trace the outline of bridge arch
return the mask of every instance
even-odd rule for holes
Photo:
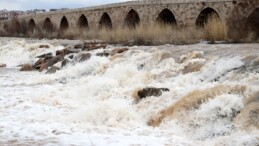
[[[216,10],[210,7],[206,7],[208,8],[203,9],[199,14],[196,20],[195,25],[199,27],[204,27],[208,22],[210,18],[214,17],[215,19],[219,19],[221,21],[219,14]]]
[[[176,27],[177,23],[177,22],[174,15],[171,10],[170,10],[166,8],[164,9],[159,13],[156,21],[160,24],[165,25],[175,25]]]
[[[255,9],[254,9],[252,13],[246,18],[245,26],[245,30],[247,34],[251,33],[255,36],[253,37],[259,38],[259,7]]]
[[[78,24],[79,28],[82,29],[88,29],[89,27],[88,21],[85,15],[83,14],[79,17]]]
[[[63,16],[60,23],[60,30],[63,31],[68,29],[69,28],[69,24],[67,18],[64,16]]]
[[[28,24],[28,29],[31,33],[32,32],[36,29],[36,25],[34,19],[30,19],[29,23]]]
[[[130,28],[135,28],[138,24],[139,26],[140,21],[139,14],[133,9],[131,9],[127,14],[125,19],[124,22],[124,26],[126,26]]]
[[[99,22],[99,28],[101,29],[105,28],[106,29],[112,29],[112,21],[108,13],[106,12],[105,11],[101,17],[100,21]]]
[[[53,29],[53,25],[50,19],[51,18],[46,18],[44,21],[43,25],[43,29],[46,31],[50,32],[53,31],[54,27]]]

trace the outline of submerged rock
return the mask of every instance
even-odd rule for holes
[[[50,48],[49,45],[40,45],[39,48]]]
[[[44,54],[41,55],[35,57],[37,58],[46,58],[53,57],[52,53],[48,53]]]
[[[51,67],[51,68],[47,70],[46,74],[51,74],[56,73],[56,71],[60,70],[60,68],[55,66]]]
[[[56,56],[53,58],[47,61],[46,63],[42,64],[39,70],[40,71],[42,71],[48,68],[53,66],[55,64],[63,60],[64,58],[64,57],[61,53],[61,55]]]
[[[165,92],[171,91],[167,88],[159,88],[147,87],[149,88],[145,88],[143,89],[138,91],[137,94],[140,100],[141,99],[146,98],[146,97],[155,96],[157,97],[162,95],[163,91],[167,91]]]
[[[91,58],[91,54],[89,53],[85,53],[87,54],[82,54],[79,60],[79,62],[82,62],[87,60]]]
[[[32,65],[30,64],[24,64],[22,65],[21,66],[20,72],[21,71],[33,71],[34,69]]]
[[[114,54],[119,54],[125,52],[129,50],[128,48],[117,48],[113,50],[112,51],[110,54],[112,56],[116,55]]]
[[[105,52],[101,53],[97,53],[96,56],[104,57],[108,57],[109,55],[109,53],[108,52]]]
[[[6,64],[0,64],[0,68],[2,68],[6,67]]]
[[[78,44],[74,46],[74,49],[82,49],[83,48],[83,44]]]
[[[68,59],[64,59],[61,64],[61,67],[63,67],[67,65],[70,61]]]

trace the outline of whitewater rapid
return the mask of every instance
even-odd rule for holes
[[[259,66],[255,66],[248,69],[241,69],[248,64],[253,64],[259,56],[259,44],[224,44],[212,45],[204,43],[182,46],[167,45],[159,46],[131,46],[127,52],[107,57],[92,56],[89,60],[80,63],[70,64],[53,74],[46,74],[42,72],[20,72],[17,65],[37,62],[36,56],[50,52],[54,53],[64,48],[64,44],[78,43],[78,41],[60,40],[34,40],[11,38],[0,38],[0,63],[8,64],[6,68],[0,68],[0,146],[19,145],[27,146],[36,145],[82,146],[91,145],[109,145],[113,146],[132,145],[144,145],[157,146],[164,145],[181,146],[212,145],[241,146],[245,145],[258,146],[259,142],[259,136],[258,123],[259,119],[258,102],[259,97],[255,96],[252,123],[243,122],[246,118],[246,113],[242,113],[248,106],[249,97],[259,92]],[[189,108],[184,108],[175,114],[166,116],[158,127],[149,126],[148,122],[152,117],[156,117],[160,111],[176,103],[197,90],[213,97],[196,106]],[[165,92],[159,97],[148,97],[139,101],[134,101],[134,91],[146,87],[169,88],[170,92]],[[228,87],[244,86],[245,92],[224,92],[212,90],[219,85]],[[201,64],[201,68],[197,70],[189,68],[194,64]],[[110,51],[121,46],[110,45],[105,50]],[[103,48],[89,52],[93,54],[103,52]],[[49,48],[38,48],[42,44],[50,46]],[[192,99],[197,97],[191,94]],[[216,92],[214,94],[205,92]]]

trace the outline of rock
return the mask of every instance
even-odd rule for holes
[[[44,54],[41,55],[35,57],[37,58],[40,58],[53,57],[52,53],[48,53]]]
[[[61,66],[63,67],[67,65],[70,61],[67,59],[65,59],[62,61],[62,65]]]
[[[61,55],[56,56],[49,60],[45,63],[42,65],[41,66],[39,70],[40,71],[42,71],[50,67],[51,67],[58,62],[62,61],[64,58],[63,54],[59,54]]]
[[[57,50],[56,52],[56,56],[63,55],[64,56],[68,54],[68,49],[67,48],[62,50]]]
[[[0,68],[2,68],[6,67],[6,64],[0,64]]]
[[[83,51],[89,51],[98,49],[102,48],[106,48],[108,46],[106,44],[92,43],[85,43],[83,47]]]
[[[68,56],[69,59],[73,59],[74,57],[74,55],[72,55]]]
[[[35,69],[39,70],[41,65],[45,63],[44,59],[42,58],[38,60],[38,62],[37,60],[33,66]]]
[[[40,45],[39,48],[50,48],[49,45]]]
[[[108,57],[109,55],[109,53],[105,52],[101,53],[97,53],[96,56],[104,57]]]
[[[186,65],[182,71],[183,74],[191,73],[192,72],[196,72],[201,71],[199,70],[203,67],[204,63],[198,62],[194,62],[192,63],[188,63],[190,64]]]
[[[55,66],[52,66],[50,69],[49,68],[45,74],[51,74],[56,73],[56,71],[60,70],[60,68]]]
[[[163,91],[168,91],[166,92],[171,91],[167,88],[156,88],[150,87],[152,88],[145,88],[141,90],[140,89],[137,93],[140,100],[141,99],[152,96],[157,96],[155,97],[161,96]]]
[[[33,66],[30,64],[24,64],[22,65],[21,66],[20,72],[21,71],[30,71],[34,70]]]
[[[129,50],[128,48],[117,48],[113,50],[112,51],[110,54],[112,56],[116,55],[114,54],[119,54],[125,52]]]
[[[82,62],[87,60],[90,59],[91,55],[90,53],[85,53],[87,54],[82,54],[79,60],[79,62]]]
[[[73,49],[69,48],[68,50],[67,48],[67,54],[75,53],[79,53],[81,51],[78,49]]]
[[[74,46],[74,49],[82,49],[83,48],[83,44],[78,44]]]

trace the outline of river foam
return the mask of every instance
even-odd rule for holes
[[[89,60],[68,65],[54,74],[48,74],[37,72],[20,72],[16,66],[25,63],[31,63],[36,61],[35,57],[42,54],[56,51],[65,48],[57,43],[59,41],[37,40],[31,41],[23,39],[2,38],[0,42],[0,63],[6,63],[8,68],[0,68],[0,145],[63,145],[67,146],[74,145],[82,146],[87,145],[175,145],[183,146],[202,145],[248,145],[255,146],[259,145],[258,106],[259,76],[258,65],[255,64],[254,60],[244,59],[252,55],[259,57],[259,49],[257,44],[229,45],[218,45],[198,44],[186,46],[178,46],[168,45],[152,47],[146,46],[137,46],[129,47],[129,51],[109,57],[92,56]],[[170,92],[165,92],[159,97],[148,97],[136,102],[134,98],[134,92],[146,87],[169,88]],[[158,126],[149,126],[148,121],[162,113],[163,117]],[[112,51],[117,46],[108,46],[106,51]],[[167,109],[171,107],[178,108],[173,113]],[[47,44],[50,48],[38,48],[43,44]],[[90,51],[90,53],[102,52],[102,49]],[[66,41],[72,44],[73,41]]]

